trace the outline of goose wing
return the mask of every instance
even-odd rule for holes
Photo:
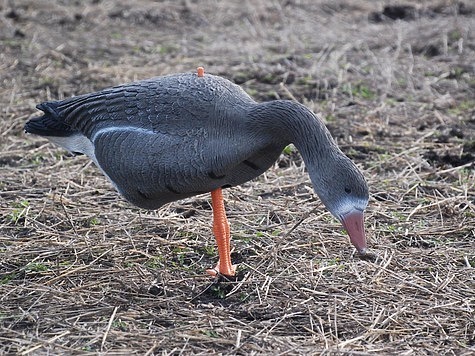
[[[237,86],[223,79],[208,75],[201,79],[191,74],[156,78],[106,89],[99,92],[75,97],[60,101],[42,103],[40,109],[56,117],[61,123],[54,126],[67,129],[78,134],[68,136],[67,141],[80,141],[80,145],[87,147],[83,152],[90,156],[126,199],[139,206],[147,208],[155,208],[167,202],[210,191],[221,186],[231,186],[250,180],[265,171],[277,157],[282,147],[275,147],[264,139],[256,137],[249,129],[246,120],[247,110],[256,103]],[[65,141],[55,140],[60,144]]]

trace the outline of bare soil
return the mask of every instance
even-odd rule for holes
[[[475,353],[475,6],[471,1],[429,0],[421,2],[300,0],[272,1],[205,1],[5,0],[0,2],[0,354],[108,354],[112,355],[195,354],[342,354],[467,355]],[[315,197],[299,153],[289,148],[272,169],[254,181],[226,191],[227,210],[231,221],[235,262],[240,263],[237,281],[212,281],[203,271],[217,263],[208,194],[173,203],[155,211],[143,211],[125,202],[87,158],[71,156],[38,137],[24,135],[23,126],[28,118],[37,114],[36,103],[98,90],[107,86],[170,73],[193,71],[200,65],[239,84],[258,101],[281,98],[299,100],[323,118],[342,149],[361,167],[370,184],[371,198],[365,218],[373,259],[360,259],[337,222]]]

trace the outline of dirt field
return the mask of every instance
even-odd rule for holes
[[[131,1],[5,0],[0,2],[0,354],[108,354],[112,355],[241,354],[472,355],[475,351],[475,4],[469,1],[409,1],[402,7],[391,1],[211,1]],[[234,282],[212,282],[203,271],[217,263],[208,194],[173,203],[153,212],[136,209],[122,199],[88,158],[71,156],[40,138],[23,134],[23,124],[37,114],[36,103],[93,91],[112,85],[169,73],[194,71],[200,65],[239,84],[256,100],[293,99],[303,103],[323,118],[342,149],[361,167],[370,185],[371,195],[365,223],[373,259],[360,259],[339,224],[325,209],[313,192],[299,153],[288,148],[273,168],[257,180],[224,192],[233,235],[234,258],[239,264],[239,279]]]

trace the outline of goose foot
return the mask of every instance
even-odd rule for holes
[[[236,275],[236,271],[237,265],[231,265],[230,267],[226,266],[220,266],[220,262],[218,262],[216,266],[216,267],[209,269],[206,270],[206,273],[212,277],[224,276],[225,277],[233,277]]]

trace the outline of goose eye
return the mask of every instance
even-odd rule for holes
[[[347,194],[350,194],[352,192],[351,188],[347,187],[344,188],[346,189],[344,189]]]

